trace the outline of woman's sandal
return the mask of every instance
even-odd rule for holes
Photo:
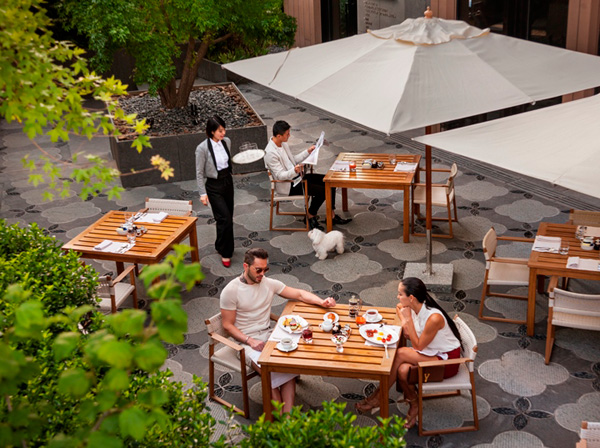
[[[406,417],[406,422],[404,426],[404,428],[409,429],[413,427],[417,423],[418,411],[418,405],[415,404],[417,400],[416,398],[412,399],[405,399],[405,400],[409,405],[409,410]],[[414,409],[414,413],[410,412]]]
[[[371,395],[371,396],[364,399],[360,402],[356,403],[355,406],[356,411],[360,414],[365,414],[369,412],[374,413],[379,409],[379,401],[376,394]]]

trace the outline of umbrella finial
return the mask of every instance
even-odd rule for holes
[[[430,19],[433,17],[433,10],[432,12],[430,6],[427,6],[427,8],[425,12],[424,13],[425,18]]]

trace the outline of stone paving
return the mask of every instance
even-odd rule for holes
[[[476,162],[435,151],[435,167],[447,167],[455,159],[459,165],[456,187],[459,217],[453,240],[433,240],[434,262],[454,265],[453,293],[436,295],[448,313],[458,313],[474,331],[480,348],[475,367],[480,430],[476,432],[419,438],[416,428],[409,431],[406,438],[410,447],[574,447],[581,420],[600,421],[600,333],[559,328],[552,361],[547,367],[544,363],[547,299],[538,295],[534,337],[528,337],[522,325],[482,322],[476,318],[485,266],[480,242],[491,225],[502,235],[533,237],[541,221],[566,222],[569,208],[600,208],[600,201]],[[38,160],[42,155],[15,124],[0,122],[0,218],[23,226],[35,221],[62,242],[68,241],[109,210],[140,210],[146,197],[192,199],[198,222],[199,250],[206,281],[184,294],[184,305],[190,320],[185,343],[167,346],[170,355],[166,364],[180,381],[189,382],[192,374],[207,378],[207,335],[203,320],[219,311],[219,295],[224,285],[241,272],[243,252],[252,247],[264,247],[270,252],[271,275],[291,286],[309,289],[323,297],[331,295],[344,304],[352,294],[358,294],[367,303],[379,306],[396,306],[396,288],[407,262],[424,262],[425,240],[414,236],[408,244],[402,243],[402,192],[379,190],[349,190],[349,216],[355,218],[350,225],[337,227],[346,235],[345,253],[317,261],[305,232],[269,232],[269,184],[266,172],[235,176],[235,249],[232,268],[224,269],[214,249],[215,226],[211,211],[199,203],[195,181],[130,188],[118,199],[110,202],[104,195],[81,202],[76,195],[80,187],[73,182],[70,197],[49,202],[43,201],[41,190],[27,183],[27,174],[19,160],[27,153]],[[340,151],[422,154],[422,147],[409,141],[414,132],[388,138],[251,83],[238,86],[271,130],[274,120],[283,119],[292,125],[291,149],[297,152],[313,143],[323,129],[329,144],[322,149],[316,172],[324,173]],[[297,404],[305,409],[318,408],[324,399],[347,403],[347,409],[354,413],[354,403],[373,390],[373,383],[358,380],[303,376],[298,385]],[[450,427],[469,418],[469,396],[425,402],[425,427]],[[36,143],[59,162],[69,160],[74,152],[84,150],[110,159],[107,139],[89,141],[79,138],[55,144],[43,136]],[[240,379],[235,373],[218,369],[218,393],[241,406]],[[497,298],[486,299],[487,312],[507,316],[524,316],[524,303]],[[255,420],[262,411],[260,381],[251,381],[251,420]],[[528,257],[529,246],[519,242],[500,246],[500,256]],[[598,285],[574,281],[571,286],[578,291],[600,292]],[[100,273],[116,270],[113,263],[92,263]],[[375,416],[358,416],[357,425],[376,425]],[[390,412],[403,416],[407,412],[406,404],[392,404]],[[211,403],[211,408],[217,420],[225,418],[221,407]],[[280,312],[285,299],[276,298],[273,311]],[[284,217],[279,223],[291,223],[294,217]],[[390,398],[397,399],[399,394],[393,389]],[[438,231],[448,230],[442,222]]]

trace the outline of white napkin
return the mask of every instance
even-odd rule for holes
[[[163,221],[168,215],[167,213],[163,212],[159,212],[157,213],[147,213],[143,216],[135,220],[135,222],[148,223],[159,223]]]
[[[581,257],[569,257],[567,261],[567,268],[571,269],[575,269],[592,271],[596,271],[600,268],[599,261],[595,259],[579,258]]]
[[[395,167],[394,172],[415,172],[418,165],[417,163],[404,162],[398,162]]]
[[[561,243],[561,237],[552,237],[537,235],[533,244],[532,251],[545,252],[554,252],[558,253]]]
[[[349,161],[335,161],[330,168],[331,172],[332,171],[349,172]]]
[[[290,337],[295,343],[298,343],[301,335],[299,333],[297,334],[291,334],[286,331],[278,325],[277,325],[269,337],[269,340],[279,342],[282,338],[286,337]]]
[[[402,326],[386,325],[385,328],[390,330],[394,332],[399,335]],[[378,347],[382,347],[382,345],[373,343],[367,340],[365,340],[365,345],[370,346]],[[398,343],[398,340],[396,343],[392,344],[387,344],[388,348],[396,348]]]
[[[105,240],[103,241],[94,247],[95,250],[103,251],[105,249],[114,242],[110,240]]]

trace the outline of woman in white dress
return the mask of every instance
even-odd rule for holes
[[[419,278],[404,278],[400,283],[398,289],[398,296],[399,303],[395,309],[401,321],[403,333],[407,339],[411,341],[411,347],[402,347],[397,350],[388,384],[391,386],[397,379],[403,391],[405,401],[410,404],[405,427],[410,428],[416,424],[418,412],[417,395],[415,386],[408,383],[410,368],[416,365],[420,362],[441,359],[454,359],[460,357],[461,339],[458,329],[450,317],[428,293],[425,285]],[[374,393],[356,405],[357,412],[363,413],[379,406],[379,388]],[[445,367],[444,378],[450,378],[458,373],[458,364]]]

